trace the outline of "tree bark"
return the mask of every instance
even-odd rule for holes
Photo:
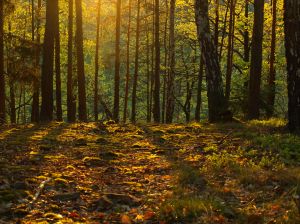
[[[249,31],[248,27],[249,21],[248,22],[249,16],[249,0],[245,0],[245,13],[244,13],[246,21],[245,22],[244,27],[245,25],[244,34],[244,60],[245,62],[249,62],[250,60],[250,56],[249,39],[250,39],[249,36]]]
[[[227,107],[229,104],[231,88],[232,73],[233,67],[233,62],[234,42],[234,36],[235,16],[235,10],[236,0],[230,0],[230,12],[229,29],[228,38],[227,55],[227,59],[226,78],[226,88],[225,95]]]
[[[82,0],[75,0],[76,6],[76,35],[77,65],[77,69],[78,89],[78,99],[79,103],[78,108],[79,116],[79,120],[85,122],[87,121],[86,97],[85,77],[84,64],[83,43],[82,19]]]
[[[204,63],[206,68],[207,92],[208,96],[209,118],[209,122],[215,122],[222,121],[222,113],[227,110],[226,106],[226,102],[224,94],[221,71],[219,63],[217,50],[212,36],[210,31],[208,11],[208,0],[195,0],[195,12],[197,29],[198,39],[201,47],[201,51],[203,54]]]
[[[159,123],[160,121],[160,2],[159,0],[155,0],[155,9],[154,7],[155,13],[155,66],[154,79],[154,83],[153,102],[154,100],[153,109],[153,114],[154,122]]]
[[[5,123],[5,96],[5,86],[4,67],[4,37],[3,39],[4,33],[4,11],[3,13],[4,7],[4,2],[2,1],[0,1],[0,125],[4,123]]]
[[[174,92],[175,72],[175,63],[176,65],[175,56],[175,10],[176,0],[171,0],[170,3],[170,32],[169,36],[170,40],[170,47],[169,52],[170,56],[170,69],[168,79],[167,93],[166,114],[166,123],[172,123],[173,119],[174,112],[175,106]]]
[[[264,1],[258,0],[254,0],[254,19],[253,32],[252,41],[251,58],[250,75],[248,105],[248,119],[258,119],[260,115],[260,87],[261,83],[262,63],[262,50],[263,36],[264,14]]]
[[[55,24],[56,26],[54,18],[56,14],[55,10],[57,9],[58,0],[46,0],[46,23],[44,39],[43,52],[42,77],[41,75],[41,94],[42,98],[40,118],[41,121],[44,122],[53,121],[53,76],[54,54],[55,31],[56,31]]]
[[[117,6],[116,4],[117,9],[116,22],[116,34],[115,53],[115,78],[114,83],[115,81],[114,92],[114,103],[113,114],[113,118],[117,123],[119,120],[119,112],[120,92],[120,39],[121,19],[121,0],[117,0]]]
[[[74,96],[74,92],[73,67],[73,19],[73,1],[75,0],[69,0],[68,13],[68,56],[67,77],[67,118],[68,122],[75,122],[76,118],[76,100]]]
[[[126,59],[126,71],[125,90],[124,107],[123,118],[123,122],[126,123],[127,119],[128,100],[129,90],[130,72],[130,51],[131,33],[131,20],[132,4],[132,0],[129,0],[129,10],[128,21],[127,34]]]
[[[284,12],[285,34],[285,40],[286,54],[287,64],[288,80],[287,78],[288,86],[288,96],[289,100],[288,105],[288,116],[289,122],[288,124],[290,131],[295,132],[295,131],[300,132],[300,64],[299,62],[300,54],[300,2],[297,0],[284,0]]]
[[[269,87],[268,96],[268,100],[267,98],[268,105],[267,116],[271,118],[274,114],[275,95],[276,85],[275,87],[276,75],[276,69],[275,65],[276,53],[276,36],[277,16],[277,0],[272,0],[272,26],[271,43],[270,62],[269,74],[268,81],[268,89]]]
[[[204,65],[202,56],[202,52],[200,58],[200,64],[198,74],[198,78],[197,95],[197,102],[195,112],[195,121],[200,122],[201,116],[200,117],[201,113],[202,97],[202,86],[204,71]]]
[[[96,39],[95,59],[95,67],[94,92],[94,117],[95,121],[98,121],[98,112],[99,114],[98,107],[99,95],[98,91],[99,89],[98,85],[99,73],[99,48],[100,30],[100,22],[101,4],[101,0],[98,0],[97,20],[97,24]]]
[[[56,117],[57,121],[61,121],[63,120],[62,109],[62,105],[61,86],[61,79],[60,54],[60,38],[59,19],[59,6],[57,3],[56,15],[55,20],[56,24],[55,41],[55,73],[56,77],[55,81],[56,85]]]
[[[34,83],[32,107],[31,120],[31,122],[39,122],[39,99],[40,83],[40,79],[37,79],[39,80],[35,83]],[[41,21],[40,17],[41,7],[41,0],[38,0],[38,5],[37,12],[35,13],[37,18],[36,21],[36,42],[37,44],[36,55],[35,63],[36,69],[37,67],[40,72],[40,55],[41,51],[40,46],[40,25]]]
[[[134,124],[136,121],[136,104],[138,79],[139,67],[139,58],[140,32],[140,10],[141,0],[138,0],[137,5],[137,9],[136,28],[136,44],[135,61],[135,65],[133,81],[132,100],[132,109],[131,120]]]

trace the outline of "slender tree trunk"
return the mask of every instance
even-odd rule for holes
[[[41,0],[38,0],[38,5],[37,12],[35,13],[37,18],[36,21],[36,45],[37,43],[36,54],[35,65],[38,70],[40,71],[40,51],[41,53],[40,44],[40,25],[41,21],[40,20],[41,4]],[[34,84],[32,107],[31,120],[33,122],[39,122],[39,97],[40,83],[40,79],[37,79],[39,80],[35,83]]]
[[[219,22],[220,18],[219,11],[219,0],[215,0],[215,23],[214,32],[215,32],[214,36],[215,40],[214,38],[216,48],[218,49],[219,41]]]
[[[175,106],[174,90],[175,74],[175,62],[176,64],[175,57],[175,10],[176,0],[171,0],[170,3],[170,35],[169,33],[170,39],[170,48],[169,52],[170,56],[170,68],[168,80],[167,93],[166,114],[166,123],[172,123],[173,119],[174,112]]]
[[[147,43],[146,63],[147,69],[147,122],[150,122],[151,118],[151,106],[150,102],[151,94],[151,80],[150,63],[150,48],[149,33],[148,22],[147,25],[147,35],[146,39]]]
[[[51,121],[53,120],[53,76],[54,54],[55,31],[56,31],[55,24],[56,26],[54,18],[56,14],[55,10],[57,9],[58,0],[46,0],[46,24],[44,40],[43,51],[43,63],[42,67],[41,86],[42,100],[41,107],[40,120],[44,122]]]
[[[115,78],[114,83],[115,81],[114,92],[114,102],[113,115],[113,119],[118,122],[119,120],[119,112],[120,92],[120,39],[121,19],[121,0],[117,0],[117,6],[116,27],[116,34],[115,53]]]
[[[155,48],[155,69],[154,82],[154,86],[153,101],[154,99],[153,112],[154,122],[159,123],[160,121],[160,2],[159,0],[155,0]]]
[[[125,89],[124,108],[123,118],[123,122],[126,123],[127,119],[128,100],[129,90],[130,72],[130,51],[131,33],[131,18],[132,4],[132,0],[129,0],[129,7],[128,24],[127,33],[127,37],[126,62],[126,72]]]
[[[198,122],[200,122],[201,109],[202,103],[202,86],[204,71],[204,64],[202,56],[202,52],[200,58],[200,63],[198,75],[198,80],[197,97],[197,103],[195,111],[195,120]]]
[[[16,110],[15,93],[15,87],[14,82],[12,79],[9,84],[10,92],[10,120],[12,124],[15,124],[16,122]]]
[[[86,97],[85,78],[84,64],[83,43],[82,19],[82,0],[75,0],[76,10],[76,42],[77,60],[77,64],[78,94],[79,105],[78,109],[79,115],[79,120],[85,122],[87,121]]]
[[[0,125],[4,123],[5,121],[5,86],[4,67],[4,37],[3,39],[4,33],[4,29],[3,31],[4,23],[4,17],[3,8],[4,2],[2,1],[0,1]]]
[[[26,124],[27,120],[26,117],[27,119],[26,113],[27,115],[26,110],[26,88],[27,87],[23,86],[24,89],[22,99],[23,97],[23,107],[22,105],[23,113],[23,120],[22,118],[23,124]]]
[[[68,56],[67,77],[67,118],[68,122],[75,122],[76,118],[76,100],[74,96],[74,87],[73,82],[74,84],[73,75],[73,25],[73,1],[75,0],[69,0],[69,4],[68,25]]]
[[[250,40],[249,35],[249,31],[248,27],[249,21],[248,22],[249,18],[249,0],[245,0],[245,18],[246,20],[244,26],[245,26],[244,35],[244,60],[245,62],[249,62],[250,60],[250,55],[249,38]]]
[[[271,43],[270,62],[270,67],[268,81],[269,89],[267,102],[268,100],[268,108],[267,113],[268,117],[272,117],[274,114],[275,94],[275,90],[276,70],[275,66],[276,52],[276,36],[277,16],[277,0],[272,0],[272,26]]]
[[[141,0],[138,0],[137,5],[137,9],[136,28],[136,43],[135,62],[135,66],[133,82],[132,101],[132,109],[131,120],[134,124],[136,121],[136,100],[138,79],[139,65],[139,58],[140,32],[140,10]]]
[[[225,95],[227,107],[229,104],[230,95],[231,89],[231,84],[233,65],[233,60],[234,40],[234,36],[235,16],[235,10],[236,0],[230,0],[230,15],[229,28],[228,39],[227,58],[226,78],[226,88]]]
[[[148,122],[151,122],[152,118],[153,110],[154,92],[155,73],[155,10],[153,10],[152,17],[152,36],[151,53],[151,77],[150,94],[150,103],[149,112],[150,114]],[[155,0],[152,0],[152,3],[154,9],[155,7]]]
[[[161,110],[161,122],[164,123],[165,123],[166,111],[166,101],[167,96],[168,78],[169,71],[170,72],[168,68],[169,63],[168,58],[169,54],[168,49],[169,48],[168,44],[168,29],[169,11],[168,0],[166,0],[165,3],[165,11],[166,11],[164,27],[164,36],[163,40],[164,44],[164,66],[163,83],[162,99]]]
[[[96,37],[95,62],[95,68],[94,93],[94,117],[95,121],[98,121],[98,113],[99,115],[98,107],[99,95],[98,91],[99,87],[98,88],[99,66],[99,48],[100,30],[100,22],[101,4],[101,0],[98,0],[97,20],[97,26]]]
[[[59,19],[59,5],[57,5],[55,21],[56,23],[55,42],[55,73],[56,77],[55,81],[56,85],[56,117],[57,121],[61,121],[63,120],[62,115],[62,110],[61,83],[61,76],[60,57],[60,38]]]
[[[286,57],[287,61],[288,83],[288,96],[289,100],[288,107],[288,115],[289,121],[288,125],[291,132],[300,132],[300,66],[299,62],[300,54],[300,2],[297,0],[284,0],[284,7],[285,37]]]
[[[217,50],[210,32],[208,12],[208,0],[195,0],[195,10],[198,39],[202,48],[201,51],[203,54],[204,63],[206,68],[207,90],[208,97],[209,117],[209,122],[217,122],[222,120],[222,114],[227,110],[222,81],[222,77],[220,68],[219,63]]]
[[[223,54],[223,50],[225,38],[227,25],[228,12],[230,8],[230,4],[227,4],[226,5],[226,9],[225,13],[223,26],[221,40],[221,44],[220,42],[219,46],[220,44],[219,49],[217,47],[218,52],[219,60],[221,60]],[[229,1],[227,2],[229,3]]]
[[[253,30],[252,43],[251,56],[250,79],[249,85],[248,116],[249,119],[258,119],[260,115],[260,87],[261,83],[262,63],[262,50],[263,36],[264,14],[264,1],[258,0],[254,0],[254,21]]]

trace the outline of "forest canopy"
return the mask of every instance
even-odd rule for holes
[[[101,0],[51,1],[33,0],[29,1],[7,0],[2,3],[2,41],[1,110],[1,117],[12,123],[21,123],[56,120],[80,121],[112,119],[118,121],[125,121],[186,122],[203,120],[216,121],[231,121],[233,117],[240,119],[254,119],[276,117],[291,119],[299,114],[299,93],[289,93],[288,87],[293,77],[287,67],[286,46],[294,47],[284,33],[295,32],[288,29],[295,29],[283,21],[289,16],[287,5],[294,1],[275,0],[261,1],[237,0],[217,0],[213,1],[201,0],[119,0],[113,2]],[[291,23],[297,26],[299,22],[295,16]],[[290,129],[295,129],[298,124],[292,124]],[[295,116],[290,114],[295,110]]]

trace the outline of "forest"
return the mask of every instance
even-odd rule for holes
[[[122,224],[141,223],[149,224],[196,223],[300,223],[300,0],[9,0],[0,0],[0,223],[118,223]]]

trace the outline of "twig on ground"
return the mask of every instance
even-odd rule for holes
[[[47,183],[49,183],[52,179],[53,178],[49,178],[47,179],[42,182],[41,183],[38,188],[37,191],[34,196],[32,200],[28,205],[28,208],[31,209],[32,209],[35,203],[45,187]]]

